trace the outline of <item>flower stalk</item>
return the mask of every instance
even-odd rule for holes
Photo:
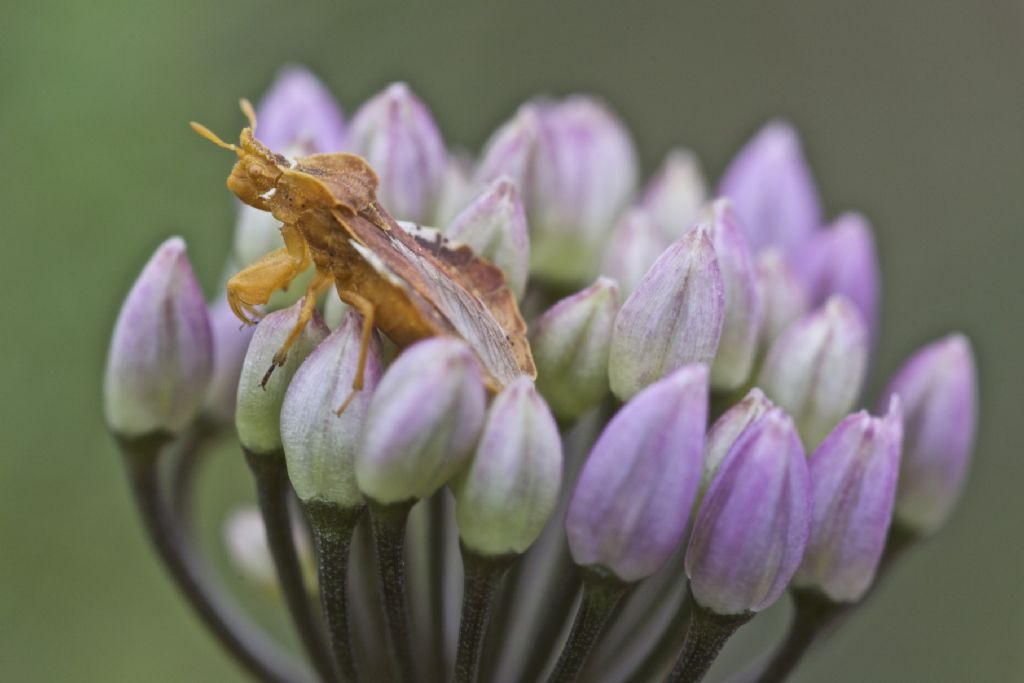
[[[309,674],[300,664],[290,661],[286,655],[231,604],[226,602],[222,590],[212,583],[205,568],[191,545],[185,541],[180,525],[162,492],[159,474],[161,456],[172,438],[164,432],[154,432],[142,436],[132,437],[116,436],[123,459],[137,511],[152,545],[171,577],[199,617],[214,636],[245,670],[264,683],[311,682]]]
[[[360,679],[353,652],[348,607],[347,577],[353,533],[364,510],[364,506],[347,508],[331,502],[314,500],[304,503],[305,515],[310,524],[317,561],[321,603],[330,638],[330,645],[336,667],[342,681],[352,683]]]
[[[398,680],[405,682],[415,682],[415,668],[411,640],[406,591],[406,575],[404,555],[406,522],[414,501],[383,504],[371,500],[369,502],[370,523],[381,588],[381,602],[388,634],[389,655],[397,670]]]
[[[752,618],[755,613],[751,612],[723,615],[703,607],[696,602],[691,592],[688,596],[690,619],[684,644],[674,667],[666,679],[666,683],[699,683],[704,677],[725,644],[735,631]]]
[[[463,545],[461,549],[464,571],[464,588],[462,610],[456,654],[454,679],[455,683],[475,683],[479,678],[480,661],[483,652],[484,640],[490,616],[501,580],[510,566],[518,559],[518,555],[496,556],[484,556]]]
[[[259,509],[263,518],[268,546],[273,560],[284,599],[302,645],[319,675],[326,681],[335,680],[334,669],[318,620],[311,607],[293,535],[289,507],[290,484],[288,478],[285,458],[283,452],[259,453],[244,448],[246,459],[254,478]]]
[[[582,580],[583,590],[581,600],[570,633],[553,670],[548,679],[548,683],[570,683],[576,679],[605,629],[617,606],[630,589],[630,585],[612,574],[593,567],[582,568]]]

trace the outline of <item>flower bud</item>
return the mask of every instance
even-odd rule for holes
[[[763,250],[758,254],[756,266],[759,296],[762,301],[763,315],[760,338],[762,347],[767,348],[791,324],[806,314],[810,309],[809,291],[797,275],[779,248],[770,247]]]
[[[611,277],[617,281],[624,296],[628,296],[633,292],[648,270],[670,243],[664,239],[647,210],[635,208],[624,213],[611,235],[606,249],[602,273]]]
[[[281,410],[280,426],[290,482],[302,502],[315,500],[333,503],[344,508],[353,508],[362,504],[362,496],[356,484],[354,460],[370,399],[382,373],[379,344],[372,338],[364,373],[364,388],[354,396],[340,416],[334,413],[349,398],[358,367],[361,344],[362,318],[351,310],[344,318],[338,328],[314,349],[298,369],[288,387]]]
[[[224,523],[223,534],[225,545],[229,559],[236,569],[247,579],[264,588],[276,591],[278,587],[278,579],[274,563],[267,542],[265,525],[257,506],[244,506],[232,512]],[[316,573],[311,542],[305,527],[296,519],[293,528],[293,534],[299,559],[307,578],[315,583]]]
[[[736,218],[728,199],[717,199],[707,209],[705,214],[722,278],[725,306],[725,311],[720,340],[711,370],[711,384],[714,389],[724,391],[736,390],[748,379],[754,362],[762,316],[762,308],[753,259],[745,239],[737,225]]]
[[[525,290],[529,269],[529,239],[525,213],[516,187],[510,178],[502,176],[488,185],[478,196],[455,217],[446,233],[450,239],[470,246],[476,254],[491,261],[504,271],[510,288],[517,298],[521,298]]]
[[[775,407],[759,389],[753,388],[740,402],[730,408],[717,419],[708,432],[704,456],[704,464],[702,478],[699,489],[699,497],[702,497],[713,480],[726,456],[737,441],[759,418]]]
[[[707,191],[706,182],[695,152],[681,148],[676,148],[669,151],[659,171],[654,175],[645,188],[641,204],[650,214],[657,228],[661,231],[664,240],[670,242],[677,239],[696,222],[701,208],[706,199]]]
[[[685,559],[685,567],[693,596],[699,605],[720,614],[735,615],[760,611],[771,605],[785,589],[800,562],[808,538],[810,517],[810,484],[804,452],[791,419],[779,409],[772,409],[755,422],[731,448],[703,499],[691,536]]]
[[[456,519],[461,540],[467,547],[484,556],[492,556],[523,553],[537,539],[556,505],[562,477],[562,451],[560,434],[551,413],[529,378],[523,376],[508,385],[493,401],[474,456],[466,470],[455,481],[452,486],[456,502]]]
[[[625,582],[637,581],[653,574],[665,563],[680,543],[688,523],[690,510],[700,477],[708,403],[708,372],[705,366],[693,364],[679,369],[639,393],[613,417],[598,440],[585,463],[572,496],[566,518],[568,541],[574,561],[581,566],[595,566],[610,571]]]
[[[353,117],[349,131],[348,144],[351,150],[364,156],[378,173],[380,184],[377,194],[381,204],[397,218],[417,222],[428,222],[433,219],[447,162],[447,154],[441,134],[428,108],[405,83],[396,83],[362,105]]]
[[[899,467],[902,435],[902,419],[898,400],[894,399],[885,418],[873,418],[864,411],[844,418],[813,453],[809,462],[812,496],[812,513],[811,530],[802,563],[793,581],[797,586],[817,589],[834,602],[855,602],[863,596],[871,584],[885,545],[892,516]]]
[[[896,500],[896,520],[915,532],[925,534],[936,531],[949,516],[962,490],[973,448],[977,418],[977,382],[975,362],[970,343],[962,334],[953,334],[930,344],[917,351],[893,377],[883,395],[883,402],[898,394],[905,417],[904,451]]]
[[[858,310],[844,297],[833,297],[823,306],[789,327],[772,345],[766,357],[757,383],[773,401],[792,415],[808,448],[815,448],[824,437],[853,406],[858,398],[865,376],[867,357],[867,342],[866,331]]]
[[[462,469],[473,449],[483,424],[485,412],[485,393],[481,372],[473,352],[459,339],[437,337],[418,342],[404,351],[385,373],[371,400],[364,429],[362,444],[356,455],[356,476],[360,491],[381,505],[428,497],[447,482]]]
[[[878,320],[880,270],[871,226],[862,215],[854,213],[845,213],[835,220],[827,230],[817,232],[799,252],[799,257],[793,261],[799,268],[810,293],[812,306],[818,306],[830,296],[837,294],[845,295],[860,311],[873,339]]]
[[[622,400],[628,399],[641,389],[687,363],[711,364],[718,346],[724,318],[724,292],[722,278],[707,226],[697,226],[667,248],[653,265],[623,305],[615,321],[611,344],[609,371],[611,390]]]
[[[344,147],[345,130],[342,111],[324,85],[307,69],[297,66],[289,66],[281,70],[257,107],[257,137],[273,151],[305,156],[315,153],[341,151]]]
[[[235,424],[241,445],[253,453],[270,453],[281,449],[280,413],[287,388],[298,367],[309,354],[330,332],[316,312],[289,350],[285,364],[276,368],[264,387],[262,382],[273,361],[273,357],[288,337],[298,320],[303,299],[290,307],[269,314],[258,323],[246,353],[238,386]]]
[[[813,177],[803,154],[797,132],[785,122],[775,121],[769,123],[736,155],[723,175],[719,188],[719,194],[731,198],[740,220],[740,226],[746,231],[749,244],[755,252],[767,246],[776,245],[790,253],[818,228],[822,222],[822,212],[819,198]]]
[[[253,333],[254,327],[241,325],[236,315],[232,312],[225,296],[221,296],[208,310],[212,338],[213,356],[211,378],[204,404],[204,413],[218,423],[229,424],[234,420],[238,384],[245,355]]]
[[[608,235],[617,216],[627,204],[634,190],[637,176],[636,154],[625,126],[604,104],[585,96],[574,96],[558,102],[536,102],[522,106],[515,118],[500,128],[487,144],[475,178],[478,186],[505,174],[513,178],[522,194],[531,231],[531,271],[549,280],[564,283],[577,282],[591,277],[596,269]]]
[[[613,324],[619,305],[618,285],[612,280],[602,277],[589,287],[556,303],[531,326],[530,341],[538,371],[537,387],[559,417],[569,419],[578,417],[598,404],[608,394],[608,362]]]
[[[811,532],[803,560],[793,581],[797,586],[816,589],[835,602],[857,602],[870,586],[886,543],[892,518],[903,429],[898,400],[894,399],[885,418],[873,418],[864,411],[843,419],[818,447],[810,459],[811,485]]]
[[[161,431],[177,433],[191,421],[201,407],[209,384],[213,353],[210,327],[205,301],[187,256],[185,244],[181,238],[175,237],[164,242],[146,264],[124,302],[115,325],[109,349],[104,381],[104,408],[108,426],[118,435],[128,437]]]

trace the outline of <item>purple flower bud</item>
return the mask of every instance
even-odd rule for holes
[[[363,494],[379,503],[386,504],[428,497],[458,473],[467,462],[482,428],[485,412],[485,391],[480,369],[472,351],[460,340],[439,337],[421,341],[406,349],[385,373],[371,401],[364,429],[362,444],[356,455],[356,473],[358,485]]]
[[[221,296],[216,303],[208,307],[208,312],[212,337],[213,358],[210,382],[204,404],[204,413],[218,423],[229,424],[234,420],[238,384],[246,352],[254,331],[254,327],[241,325],[228,304],[225,296]]]
[[[874,339],[878,320],[880,270],[871,226],[862,215],[854,213],[846,213],[837,218],[828,229],[817,233],[800,251],[794,263],[798,266],[810,292],[812,306],[818,306],[830,296],[837,294],[844,295],[857,306]]]
[[[342,112],[331,95],[319,80],[305,68],[297,66],[283,68],[257,107],[258,138],[271,149],[278,152],[305,155],[323,152],[335,152],[343,150],[345,132]]]
[[[930,344],[917,351],[894,376],[883,395],[883,402],[898,394],[905,417],[904,452],[900,474],[895,513],[898,521],[918,533],[931,533],[938,529],[949,516],[962,490],[973,448],[977,418],[977,383],[975,362],[970,343],[962,334],[953,334]]]
[[[771,605],[782,593],[799,565],[808,538],[810,517],[810,482],[804,452],[792,422],[780,409],[772,409],[751,426],[733,446],[703,499],[691,536],[685,559],[686,571],[694,598],[698,604],[719,614],[734,615],[760,611]]]
[[[740,402],[733,406],[719,417],[708,432],[705,450],[703,472],[699,492],[700,498],[706,492],[731,448],[746,431],[774,406],[759,389],[753,388]]]
[[[775,121],[767,124],[735,157],[723,175],[719,188],[719,194],[729,197],[733,202],[742,227],[746,230],[749,244],[756,252],[765,246],[776,245],[789,252],[797,247],[821,225],[823,219],[820,201],[812,174],[804,157],[796,130],[786,123]]]
[[[710,227],[710,233],[722,278],[725,306],[725,313],[720,340],[711,370],[711,384],[714,389],[726,391],[736,389],[745,383],[751,372],[757,349],[762,316],[761,298],[757,286],[754,262],[746,242],[737,224],[736,218],[728,199],[717,199],[706,209],[705,218]]]
[[[356,484],[354,460],[371,397],[382,372],[379,345],[374,337],[371,342],[364,373],[364,388],[355,395],[340,416],[334,413],[349,397],[358,367],[361,344],[362,317],[351,311],[346,314],[338,328],[312,351],[296,372],[286,392],[280,416],[281,438],[286,456],[289,478],[298,497],[304,502],[315,500],[330,502],[346,508],[362,505],[362,496]]]
[[[615,279],[619,284],[623,295],[627,296],[633,292],[650,267],[670,243],[665,240],[646,210],[635,208],[626,212],[621,218],[611,235],[606,249],[602,273]]]
[[[763,317],[760,344],[766,348],[791,324],[806,314],[811,309],[809,294],[804,284],[795,272],[779,248],[770,247],[763,250],[758,254],[756,265],[758,288],[763,307]]]
[[[612,280],[602,277],[589,287],[556,303],[531,326],[530,341],[538,371],[537,387],[559,417],[569,419],[578,417],[598,404],[608,394],[608,361],[613,326],[619,306],[618,285]]]
[[[867,359],[867,339],[863,321],[855,306],[842,296],[829,299],[824,306],[790,326],[772,345],[761,369],[758,384],[773,401],[792,415],[808,448],[815,448],[824,437],[854,405],[859,395],[865,375]]]
[[[164,242],[146,264],[124,302],[115,325],[109,349],[104,382],[104,407],[108,426],[120,436],[137,436],[160,431],[175,433],[184,428],[195,416],[202,404],[209,384],[213,353],[210,327],[205,301],[187,256],[185,244],[181,238],[174,237]]]
[[[466,546],[485,556],[491,556],[523,553],[536,540],[556,506],[562,475],[562,451],[560,434],[551,413],[529,378],[523,376],[509,384],[493,401],[475,454],[467,469],[452,483],[456,504],[456,516],[460,537]]]
[[[610,388],[621,399],[628,399],[641,389],[687,363],[702,363],[710,365],[715,355],[723,325],[725,304],[722,277],[707,226],[698,225],[668,247],[652,266],[622,307],[615,321],[609,363]]]
[[[517,298],[521,298],[525,290],[529,269],[530,246],[525,213],[514,182],[506,176],[502,176],[491,183],[466,207],[453,220],[446,233],[450,239],[470,246],[476,254],[488,259],[504,271],[510,288]]]
[[[796,585],[817,589],[834,602],[855,602],[863,596],[871,584],[885,545],[891,519],[899,469],[902,435],[902,418],[898,400],[894,399],[885,418],[873,418],[864,411],[844,418],[811,456],[809,465],[812,491],[812,513],[811,532],[801,565],[793,580]]]
[[[329,333],[319,314],[315,313],[289,351],[284,365],[276,368],[264,387],[262,381],[274,358],[298,321],[303,300],[289,307],[269,314],[258,323],[246,353],[237,389],[235,425],[241,444],[253,453],[272,453],[282,448],[280,424],[281,409],[287,388],[298,367],[309,354]]]
[[[618,118],[602,103],[588,97],[574,96],[558,102],[537,102],[522,106],[515,118],[500,128],[487,144],[476,175],[477,186],[504,174],[513,178],[522,193],[531,230],[531,270],[545,278],[560,282],[580,281],[592,276],[607,238],[616,218],[627,204],[634,190],[637,174],[636,154],[627,130]]]
[[[669,151],[659,171],[651,178],[644,191],[641,206],[647,210],[666,241],[675,241],[696,222],[701,208],[706,200],[707,192],[706,182],[697,155],[688,149],[676,148]]]
[[[653,574],[665,563],[680,543],[688,523],[690,510],[700,477],[708,399],[708,372],[705,366],[695,364],[685,366],[645,389],[630,401],[612,418],[589,455],[578,480],[567,512],[566,527],[571,552],[575,562],[582,566],[596,566],[610,571],[623,581],[637,581]]]
[[[349,131],[348,144],[351,150],[364,156],[378,173],[380,180],[378,199],[396,218],[417,222],[431,222],[434,216],[447,162],[447,152],[440,132],[428,108],[404,83],[395,83],[362,105],[353,117]]]

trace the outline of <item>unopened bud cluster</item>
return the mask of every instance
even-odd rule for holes
[[[769,607],[792,585],[836,604],[856,604],[871,587],[894,526],[916,535],[931,534],[948,518],[966,480],[977,420],[977,379],[971,343],[958,333],[933,342],[912,355],[867,410],[863,392],[879,335],[880,277],[872,226],[860,213],[845,213],[828,222],[796,131],[784,122],[770,122],[736,155],[715,189],[706,181],[696,155],[682,148],[671,150],[646,187],[638,187],[637,157],[627,128],[605,103],[587,96],[528,102],[494,132],[476,160],[450,152],[426,104],[405,84],[394,84],[364,104],[348,123],[326,89],[307,70],[284,70],[257,109],[264,142],[295,155],[348,150],[365,156],[380,176],[379,202],[400,220],[438,225],[446,237],[498,265],[525,312],[538,375],[489,388],[475,348],[458,338],[436,337],[398,349],[374,332],[364,349],[363,317],[340,303],[333,290],[272,375],[266,372],[301,312],[302,300],[275,300],[254,330],[240,330],[221,295],[205,302],[179,238],[160,245],[126,299],[114,330],[104,385],[107,422],[120,437],[181,433],[198,420],[233,428],[249,453],[283,454],[297,499],[355,511],[452,498],[443,525],[454,525],[464,552],[482,558],[519,558],[558,574],[564,556],[588,573],[630,587],[668,567],[703,611],[744,619]],[[277,246],[276,224],[251,208],[240,211],[231,263],[244,263]],[[270,561],[248,518],[234,518],[225,537],[239,565],[264,583],[274,579]],[[521,580],[508,586],[525,603],[550,599],[544,590]],[[362,351],[367,356],[360,390],[353,389]]]

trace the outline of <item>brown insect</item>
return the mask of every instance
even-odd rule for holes
[[[236,152],[239,158],[227,180],[228,188],[248,205],[270,212],[280,221],[284,247],[265,256],[236,274],[227,284],[229,304],[239,319],[252,325],[261,317],[255,306],[265,304],[276,290],[284,288],[313,262],[317,272],[308,287],[297,324],[275,356],[263,382],[286,360],[287,352],[313,314],[318,295],[333,286],[341,300],[355,308],[363,317],[362,342],[353,392],[339,410],[339,414],[363,384],[363,375],[370,338],[375,325],[400,348],[427,337],[446,335],[461,338],[473,349],[483,368],[488,388],[495,392],[519,375],[536,376],[524,322],[502,271],[464,246],[450,244],[435,230],[400,225],[375,199],[378,177],[363,157],[346,153],[326,153],[291,159],[271,151],[255,138],[256,118],[251,104],[243,99],[240,105],[250,124],[241,131],[239,146],[227,143],[195,121],[190,125],[199,134],[223,148]]]

